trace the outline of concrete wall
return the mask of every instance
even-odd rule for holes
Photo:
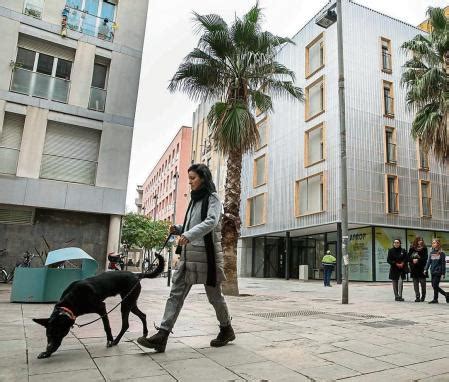
[[[12,69],[10,65],[10,61],[15,61],[16,57],[17,47],[18,33],[20,25],[19,22],[6,18],[0,17],[0,56],[0,90],[9,90],[11,78]]]
[[[24,2],[23,0],[0,0],[0,6],[3,7],[10,9],[14,11],[22,13]]]
[[[64,247],[64,243],[72,239],[74,239],[70,246],[82,248],[85,251],[99,262],[99,271],[103,270],[105,265],[109,225],[109,216],[42,209],[37,209],[35,213],[34,225],[8,225],[0,224],[0,248],[6,248],[8,252],[7,258],[2,258],[2,265],[5,265],[8,270],[12,268],[21,257],[26,250],[32,251],[35,247],[40,251],[44,248],[42,236],[44,236],[47,241],[53,249]],[[33,259],[33,266],[41,266],[40,259]]]
[[[44,3],[44,8],[42,18],[42,20],[46,21],[53,24],[61,25],[62,15],[62,10],[64,9],[66,1],[64,0],[45,0]]]
[[[138,50],[142,52],[144,40],[144,33],[141,32],[145,30],[148,7],[148,1],[131,1],[123,0],[118,3],[117,18],[116,20],[118,27],[117,31],[115,33],[114,42],[120,44],[127,45],[125,46]]]

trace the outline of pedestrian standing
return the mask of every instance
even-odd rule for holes
[[[186,298],[193,284],[204,284],[208,299],[214,308],[220,327],[219,335],[209,343],[213,347],[223,346],[236,338],[231,324],[231,320],[221,287],[221,282],[225,280],[223,265],[223,254],[221,244],[221,227],[220,223],[223,208],[216,191],[209,168],[203,164],[193,164],[188,168],[189,183],[191,187],[191,200],[188,207],[183,225],[170,226],[170,232],[179,236],[178,244],[181,248],[181,256],[177,270],[174,275],[170,295],[167,301],[163,318],[157,333],[150,338],[142,337],[137,341],[140,345],[154,349],[158,352],[164,352],[170,332],[174,326]]]
[[[328,250],[322,259],[322,264],[324,272],[324,286],[327,287],[325,286],[331,287],[331,286],[330,282],[332,273],[334,269],[336,263],[336,259],[332,254],[330,250]]]
[[[416,298],[414,302],[424,302],[426,295],[426,284],[425,267],[427,262],[428,256],[428,251],[426,246],[422,237],[416,237],[413,242],[409,250],[408,254],[408,258],[410,266],[410,274],[413,280],[414,289]],[[421,294],[420,291],[420,284],[421,286]]]
[[[389,277],[392,281],[393,290],[395,295],[395,301],[404,301],[402,296],[403,286],[403,280],[405,279],[407,271],[407,254],[405,250],[401,246],[401,240],[396,238],[393,242],[393,247],[389,249],[388,254],[387,261],[390,265],[390,270]]]
[[[436,238],[432,240],[432,250],[429,255],[425,269],[427,273],[430,267],[430,271],[432,286],[434,291],[434,295],[433,300],[428,303],[438,303],[438,297],[440,292],[444,297],[449,304],[449,294],[444,291],[439,285],[442,277],[444,277],[446,272],[446,258],[445,253],[441,249],[441,244],[439,239]]]

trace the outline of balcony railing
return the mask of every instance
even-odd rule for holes
[[[394,100],[392,97],[385,95],[384,96],[384,101],[385,111],[385,115],[389,116],[393,116],[394,114]]]
[[[11,91],[28,95],[60,102],[67,103],[70,85],[70,81],[35,72],[20,68],[16,68],[13,73],[13,76],[11,84]]]
[[[91,87],[90,91],[90,95],[88,108],[95,111],[104,112],[105,108],[106,96],[107,92],[103,89],[94,87]]]
[[[20,150],[11,148],[5,147],[0,146],[0,173],[5,174],[16,175],[18,161]]]
[[[97,162],[93,161],[48,154],[43,154],[42,160],[40,178],[55,180],[93,185],[95,184],[96,173],[97,169]]]
[[[399,212],[398,205],[398,193],[391,193],[391,191],[388,195],[388,212],[391,213],[397,213]]]
[[[389,143],[391,142],[387,143],[387,163],[395,164],[397,162],[396,155],[396,144],[394,143]]]
[[[422,197],[422,215],[425,216],[431,216],[431,198],[427,197]]]
[[[392,72],[391,54],[384,52],[382,52],[382,70],[389,72]]]
[[[32,1],[29,0],[25,2],[25,4],[23,12],[26,15],[39,19],[41,19],[43,10],[43,7],[36,4]]]
[[[102,18],[95,16],[83,11],[65,6],[68,11],[67,22],[67,27],[72,30],[108,41],[113,41],[114,33],[114,23],[106,18]]]

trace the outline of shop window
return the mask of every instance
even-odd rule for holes
[[[391,49],[391,42],[389,39],[382,37],[381,40],[381,55],[382,71],[383,71],[387,73],[391,73],[392,71]]]
[[[306,58],[305,64],[306,72],[306,78],[308,78],[318,71],[324,67],[324,42],[323,33],[319,34],[313,41],[306,46],[305,58]]]
[[[324,124],[320,124],[312,128],[305,132],[305,146],[304,154],[305,167],[307,167],[322,161],[325,159],[325,143],[324,128]]]
[[[420,202],[420,213],[421,217],[431,217],[432,215],[431,193],[431,191],[430,182],[421,180],[419,182],[420,188],[419,192]]]
[[[267,174],[266,165],[267,163],[266,159],[266,155],[262,155],[254,160],[253,184],[253,187],[258,187],[264,184],[266,184],[267,180]]]
[[[248,199],[247,200],[246,223],[248,227],[265,224],[266,197],[266,193],[263,193]]]
[[[397,163],[397,159],[396,134],[396,129],[391,127],[385,127],[385,162],[391,164],[395,164]]]
[[[305,88],[305,117],[306,121],[307,121],[323,113],[325,109],[324,94],[324,77],[322,76],[311,84]]]
[[[399,202],[398,181],[398,177],[395,175],[386,175],[386,212],[391,214],[395,214],[399,213]]]
[[[325,194],[324,189],[325,181],[323,172],[297,181],[296,184],[295,196],[296,214],[297,217],[309,214],[318,213],[325,210]]]

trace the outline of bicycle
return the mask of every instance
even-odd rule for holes
[[[0,265],[0,279],[2,283],[8,283],[12,281],[14,274],[14,270],[12,270],[9,274],[8,272],[5,267],[4,267]],[[0,255],[6,255],[7,251],[6,249],[0,249]]]

